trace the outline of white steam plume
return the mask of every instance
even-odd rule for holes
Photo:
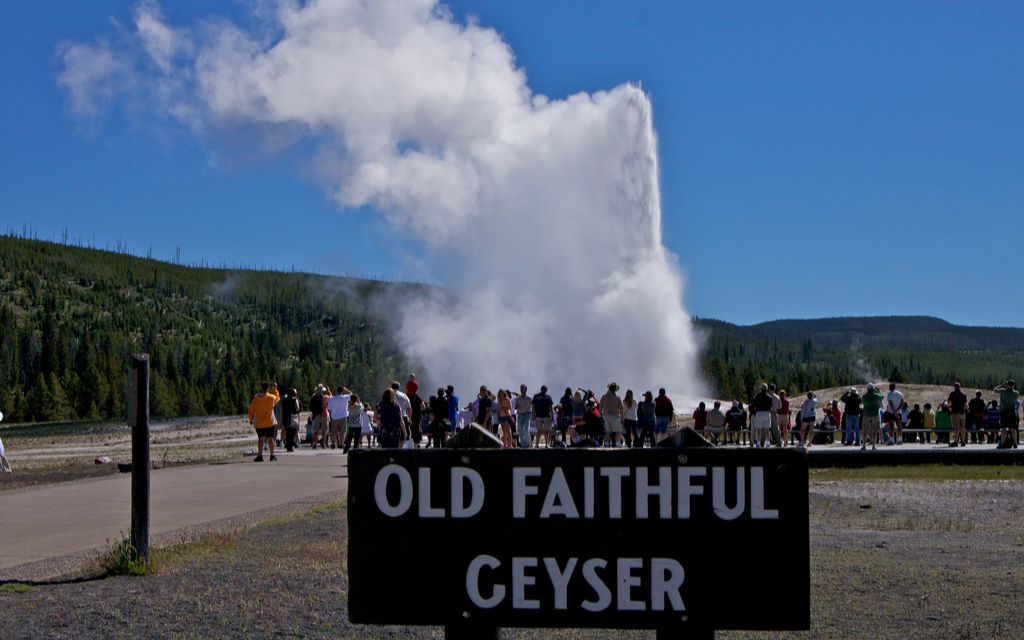
[[[322,143],[314,161],[332,196],[343,207],[369,206],[382,213],[395,228],[422,241],[431,278],[455,290],[460,301],[412,300],[394,308],[403,326],[399,339],[410,358],[426,365],[429,384],[455,383],[464,392],[474,385],[600,385],[612,380],[641,389],[662,386],[694,396],[705,391],[697,373],[698,342],[682,303],[683,283],[674,259],[662,246],[656,141],[649,98],[635,85],[555,100],[532,93],[507,44],[491,29],[456,22],[446,8],[433,0],[316,0],[305,3],[281,2],[272,18],[251,32],[223,20],[192,29],[167,27],[155,2],[137,5],[133,31],[118,52],[149,85],[142,92],[201,136],[240,125],[253,125],[290,139],[297,131]],[[80,81],[70,94],[74,104],[95,104]],[[92,45],[78,44],[76,65]],[[96,89],[110,91],[102,77],[93,79]],[[105,44],[96,54],[112,56]]]

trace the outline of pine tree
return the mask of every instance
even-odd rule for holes
[[[74,419],[76,417],[69,399],[63,385],[55,372],[51,372],[48,378],[48,384],[50,392],[50,399],[44,411],[44,419],[48,421],[66,421]]]

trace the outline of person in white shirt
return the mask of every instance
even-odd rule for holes
[[[349,404],[351,396],[351,392],[345,386],[338,386],[335,394],[327,400],[327,405],[329,416],[329,437],[331,449],[342,448],[344,435],[347,425],[349,413]]]
[[[903,418],[902,409],[904,402],[904,395],[896,389],[896,383],[890,383],[889,387],[889,391],[886,395],[886,404],[884,413],[887,420],[887,425],[889,428],[890,436],[896,444],[903,444],[902,436]]]
[[[391,389],[395,392],[396,400],[402,414],[402,419],[405,424],[406,429],[406,433],[411,433],[411,410],[412,406],[411,401],[408,395],[400,390],[399,382],[395,381],[391,383]],[[401,447],[405,443],[400,443]]]
[[[716,400],[713,405],[713,409],[707,413],[707,421],[705,431],[712,436],[714,444],[719,444],[719,436],[725,433],[727,429],[725,425],[726,421],[725,413],[721,409],[721,402]]]
[[[365,408],[360,417],[361,431],[361,437],[365,436],[367,440],[367,447],[372,447],[374,444],[373,433],[373,429],[372,425],[375,412]]]

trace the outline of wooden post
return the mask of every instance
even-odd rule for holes
[[[130,543],[142,559],[148,562],[149,550],[150,504],[149,396],[148,394],[149,366],[148,354],[132,354],[128,393],[128,423],[132,430],[132,471]]]

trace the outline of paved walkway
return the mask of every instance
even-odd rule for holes
[[[151,536],[253,512],[334,491],[348,491],[345,457],[336,452],[302,449],[293,453],[280,455],[278,461],[261,463],[246,462],[153,470],[151,474]],[[10,567],[97,549],[127,534],[130,524],[130,473],[99,480],[62,483],[33,489],[0,493],[0,574],[11,575]]]

